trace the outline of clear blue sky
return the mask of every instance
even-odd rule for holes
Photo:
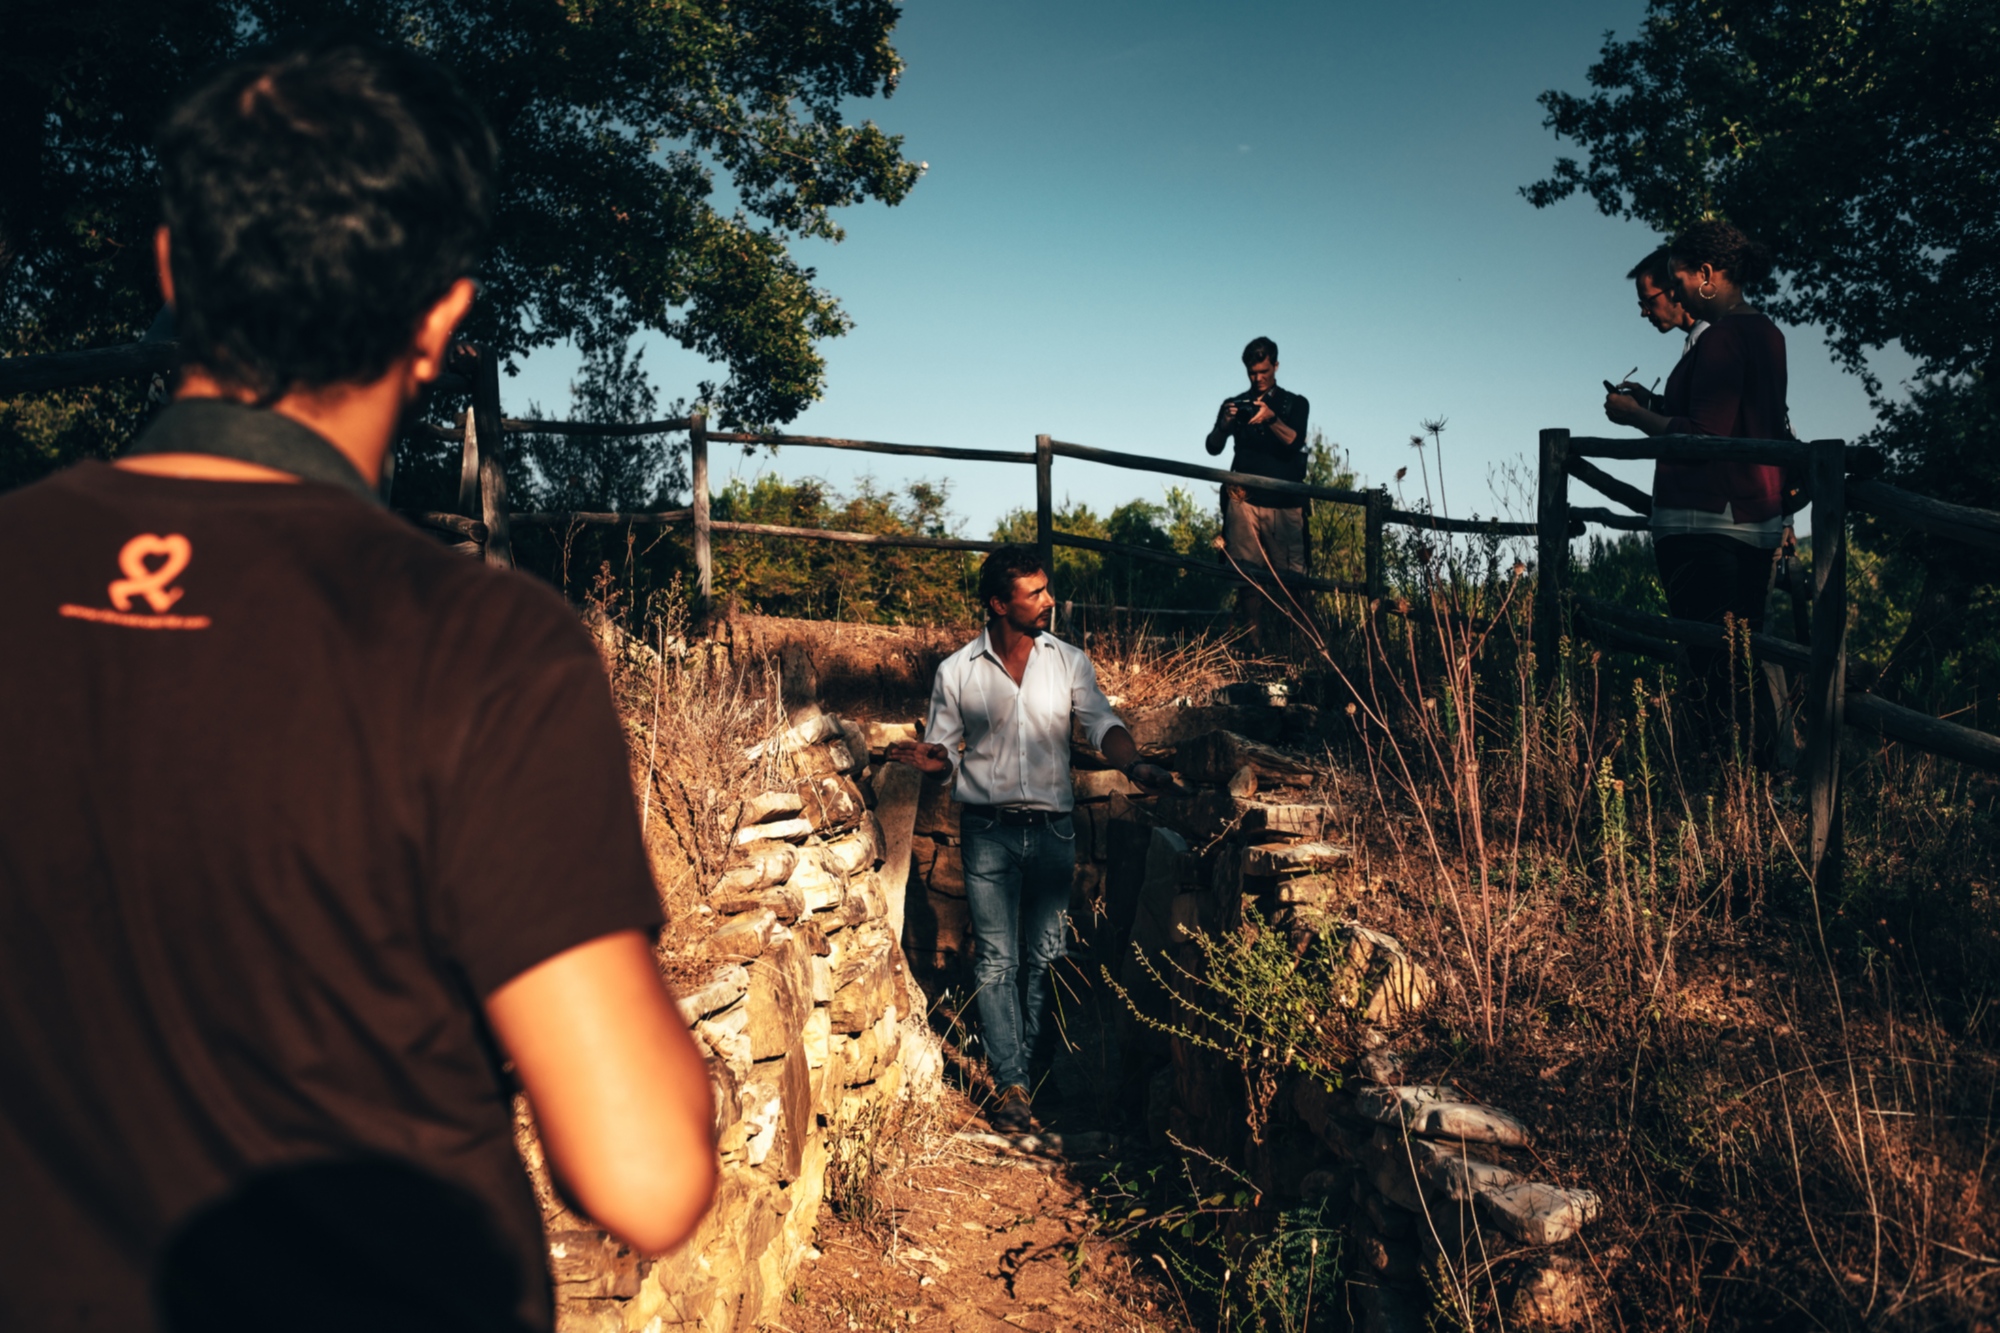
[[[966,0],[911,0],[895,43],[909,66],[897,95],[862,107],[930,170],[903,205],[848,210],[845,242],[799,249],[857,324],[830,344],[827,395],[790,430],[895,441],[1029,449],[1035,435],[1208,462],[1199,444],[1221,398],[1243,388],[1238,352],[1257,333],[1280,343],[1282,384],[1311,398],[1314,424],[1347,449],[1370,484],[1413,461],[1408,441],[1422,419],[1442,417],[1452,513],[1496,512],[1495,469],[1532,459],[1540,427],[1621,434],[1601,417],[1602,381],[1637,367],[1647,383],[1670,370],[1680,344],[1643,324],[1623,274],[1656,240],[1643,228],[1603,217],[1584,199],[1537,212],[1516,193],[1566,151],[1542,126],[1535,95],[1550,86],[1579,91],[1607,27],[1630,37],[1644,8],[1637,0],[1236,6],[1122,2],[977,4]],[[1030,469],[792,450],[747,461],[728,449],[715,458],[717,480],[765,469],[847,485],[864,470],[886,483],[945,476],[968,535],[984,536],[1003,513],[1034,501]],[[1817,330],[1790,329],[1791,407],[1801,437],[1857,436],[1873,421],[1859,383],[1832,366]],[[1103,513],[1136,496],[1158,499],[1166,480],[1059,460],[1055,488]],[[511,410],[531,396],[558,411],[576,360],[551,350],[505,386]],[[664,400],[686,395],[707,367],[656,337],[645,357]],[[1650,464],[1613,465],[1644,483]]]

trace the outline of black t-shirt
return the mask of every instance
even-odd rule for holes
[[[1269,422],[1253,425],[1247,423],[1255,408],[1240,406],[1235,425],[1221,420],[1209,438],[1210,452],[1219,452],[1222,440],[1233,435],[1235,442],[1231,471],[1297,482],[1305,481],[1308,461],[1307,429],[1310,406],[1306,398],[1275,385],[1263,398],[1279,420],[1296,434],[1293,444],[1280,441]],[[1303,497],[1280,492],[1247,489],[1248,502],[1266,508],[1298,508],[1308,503]],[[1246,396],[1240,396],[1232,400],[1244,405]]]
[[[551,1301],[537,1209],[512,1142],[509,1088],[482,1016],[481,999],[531,966],[583,941],[661,920],[636,818],[625,746],[590,639],[549,588],[455,554],[364,499],[330,485],[174,481],[88,463],[0,499],[0,868],[0,1328],[140,1330],[156,1327],[153,1290],[165,1279],[206,1297],[205,1270],[249,1292],[284,1284],[264,1266],[292,1255],[314,1276],[269,1312],[274,1327],[335,1302],[373,1266],[436,1326],[548,1327]],[[215,1264],[221,1245],[267,1243],[263,1260]],[[309,1245],[275,1231],[305,1212]],[[498,1299],[500,1324],[466,1310]],[[489,1252],[459,1263],[484,1228]],[[409,1198],[379,1184],[418,1181]]]

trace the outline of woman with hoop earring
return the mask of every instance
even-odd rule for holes
[[[1768,277],[1772,266],[1766,249],[1730,223],[1709,220],[1688,228],[1668,245],[1669,261],[1683,307],[1706,324],[1667,381],[1660,412],[1650,411],[1628,396],[1613,392],[1605,402],[1606,417],[1650,435],[1696,435],[1763,440],[1791,438],[1787,401],[1786,349],[1782,332],[1745,297]],[[1733,461],[1656,463],[1651,521],[1657,566],[1671,616],[1721,625],[1726,616],[1761,632],[1775,558],[1788,526],[1783,468],[1776,465]],[[1693,700],[1708,741],[1723,740],[1730,713],[1726,700],[1731,667],[1726,651],[1689,645]]]

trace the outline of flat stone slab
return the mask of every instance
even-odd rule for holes
[[[872,867],[877,859],[878,843],[872,822],[864,818],[861,827],[828,842],[816,850],[818,856],[829,870],[838,875],[852,875]]]
[[[1278,834],[1316,839],[1322,837],[1331,824],[1335,813],[1333,807],[1319,804],[1278,803],[1238,800],[1237,810],[1241,828],[1248,833]]]
[[[771,791],[754,796],[743,803],[739,823],[744,826],[761,824],[775,817],[799,815],[803,807],[802,798],[795,792],[783,792]]]
[[[1448,1102],[1424,1108],[1418,1121],[1411,1126],[1416,1133],[1432,1137],[1494,1144],[1510,1147],[1526,1147],[1531,1139],[1528,1129],[1517,1117],[1497,1108],[1458,1102]]]
[[[1441,1104],[1461,1102],[1461,1095],[1456,1086],[1447,1083],[1431,1085],[1389,1085],[1365,1086],[1357,1089],[1354,1098],[1355,1113],[1361,1118],[1383,1124],[1412,1125],[1430,1108]]]
[[[1502,1189],[1516,1184],[1521,1180],[1520,1174],[1503,1165],[1467,1156],[1436,1156],[1428,1161],[1423,1172],[1423,1182],[1428,1191],[1456,1203],[1471,1203],[1481,1191]]]
[[[783,754],[799,751],[841,734],[839,721],[831,715],[818,713],[804,719],[778,736],[774,742],[763,742],[747,748],[744,752],[744,758],[754,761],[773,751]]]
[[[880,753],[886,750],[890,745],[903,742],[914,742],[920,739],[921,727],[917,722],[892,722],[870,721],[862,725],[867,747],[871,752]]]
[[[798,859],[795,867],[785,883],[785,887],[798,893],[809,913],[822,913],[835,907],[845,898],[845,879],[826,865],[824,858],[817,854],[824,849],[808,848]]]
[[[710,940],[711,952],[732,961],[749,962],[761,956],[769,945],[774,932],[780,929],[776,913],[767,908],[733,917],[728,924],[714,934]]]
[[[731,964],[720,971],[706,984],[679,997],[677,1004],[683,1019],[691,1025],[698,1020],[727,1008],[747,993],[750,982],[748,970],[740,965]]]
[[[1426,1208],[1424,1183],[1439,1161],[1460,1156],[1452,1147],[1420,1139],[1409,1139],[1386,1128],[1378,1128],[1363,1150],[1363,1166],[1368,1180],[1385,1199],[1408,1212],[1421,1213]]]
[[[763,841],[790,841],[804,838],[814,831],[813,821],[802,818],[790,818],[743,826],[736,831],[735,840],[736,846],[746,846]]]
[[[867,751],[862,751],[858,759],[846,738],[837,733],[834,738],[799,750],[787,752],[785,757],[790,776],[796,779],[808,779],[836,773],[848,773],[864,767],[867,761]]]
[[[1354,859],[1352,849],[1340,844],[1314,841],[1289,844],[1258,846],[1249,849],[1245,867],[1245,874],[1256,876],[1269,876],[1350,866]]]
[[[732,916],[767,908],[776,913],[778,919],[788,925],[798,920],[806,910],[802,894],[787,886],[776,886],[759,890],[734,892],[719,889],[708,897],[708,905],[720,916]]]
[[[1598,1196],[1591,1191],[1569,1189],[1541,1182],[1525,1182],[1498,1188],[1480,1190],[1477,1195],[1479,1209],[1489,1222],[1513,1239],[1531,1245],[1556,1245],[1569,1239],[1598,1214],[1601,1205]]]
[[[718,894],[754,891],[782,883],[791,875],[799,860],[797,849],[783,842],[759,841],[743,846],[736,855],[736,862],[723,873],[714,891]]]
[[[794,790],[801,802],[800,816],[811,821],[820,832],[830,835],[855,827],[866,813],[867,805],[864,796],[853,780],[842,774],[829,774],[800,780]]]

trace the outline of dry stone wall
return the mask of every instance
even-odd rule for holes
[[[657,1261],[637,1255],[567,1209],[552,1188],[525,1103],[518,1110],[520,1148],[537,1186],[556,1286],[558,1333],[744,1333],[772,1322],[812,1241],[833,1139],[855,1121],[910,1097],[935,1095],[941,1070],[936,1046],[915,1016],[923,1013],[899,944],[918,787],[914,770],[898,765],[870,771],[864,729],[835,715],[805,708],[776,744],[790,780],[778,790],[755,794],[735,811],[734,857],[702,907],[718,925],[708,945],[716,964],[707,981],[684,992],[680,1007],[706,1060],[716,1105],[721,1178],[714,1206],[690,1241]]]
[[[1159,1017],[1186,1020],[1156,978],[1199,974],[1204,963],[1194,933],[1241,929],[1252,913],[1303,950],[1322,938],[1337,951],[1329,1001],[1352,1012],[1370,1049],[1336,1090],[1295,1075],[1277,1077],[1275,1097],[1253,1117],[1245,1090],[1257,1073],[1226,1066],[1211,1052],[1133,1021],[1120,1030],[1127,1076],[1125,1107],[1162,1141],[1178,1141],[1236,1165],[1282,1207],[1325,1201],[1327,1218],[1344,1220],[1366,1329],[1421,1329],[1434,1285],[1512,1255],[1512,1323],[1560,1328],[1585,1317],[1576,1260],[1562,1248],[1598,1213],[1596,1195],[1535,1177],[1531,1128],[1503,1109],[1480,1104],[1453,1086],[1410,1081],[1396,1052],[1396,1035],[1427,1014],[1435,982],[1394,937],[1357,919],[1357,904],[1386,888],[1356,856],[1348,813],[1305,794],[1323,784],[1312,760],[1283,747],[1314,733],[1313,709],[1273,704],[1154,708],[1126,719],[1143,753],[1174,767],[1180,786],[1159,796],[1142,792],[1077,739],[1073,783],[1079,860],[1072,915],[1095,964],[1107,965],[1138,1007]],[[913,829],[908,944],[914,966],[946,975],[969,958],[971,946],[955,811],[947,788],[926,783]]]
[[[1192,932],[1241,929],[1252,913],[1302,953],[1318,939],[1335,951],[1327,1001],[1351,1014],[1368,1049],[1336,1088],[1299,1075],[1280,1077],[1272,1104],[1252,1111],[1245,1088],[1260,1080],[1186,1041],[1133,1036],[1165,1047],[1165,1063],[1148,1079],[1148,1120],[1162,1133],[1237,1165],[1281,1206],[1326,1201],[1326,1217],[1346,1220],[1366,1329],[1421,1329],[1434,1292],[1509,1255],[1514,1324],[1565,1327],[1586,1315],[1575,1259],[1561,1248],[1598,1214],[1598,1196],[1536,1177],[1531,1128],[1504,1109],[1479,1103],[1452,1085],[1411,1081],[1397,1050],[1397,1035],[1423,1018],[1435,999],[1435,982],[1395,938],[1356,919],[1356,905],[1385,889],[1356,854],[1348,814],[1304,795],[1316,776],[1311,762],[1249,735],[1301,737],[1309,729],[1273,706],[1280,719],[1240,730],[1155,727],[1184,786],[1155,798],[1114,789],[1103,803],[1108,886],[1137,874],[1121,976],[1136,1004],[1160,1016],[1180,1018],[1152,975],[1199,975],[1204,963]],[[1103,777],[1078,773],[1078,796],[1106,784]],[[1156,961],[1150,973],[1136,958],[1141,950]]]

